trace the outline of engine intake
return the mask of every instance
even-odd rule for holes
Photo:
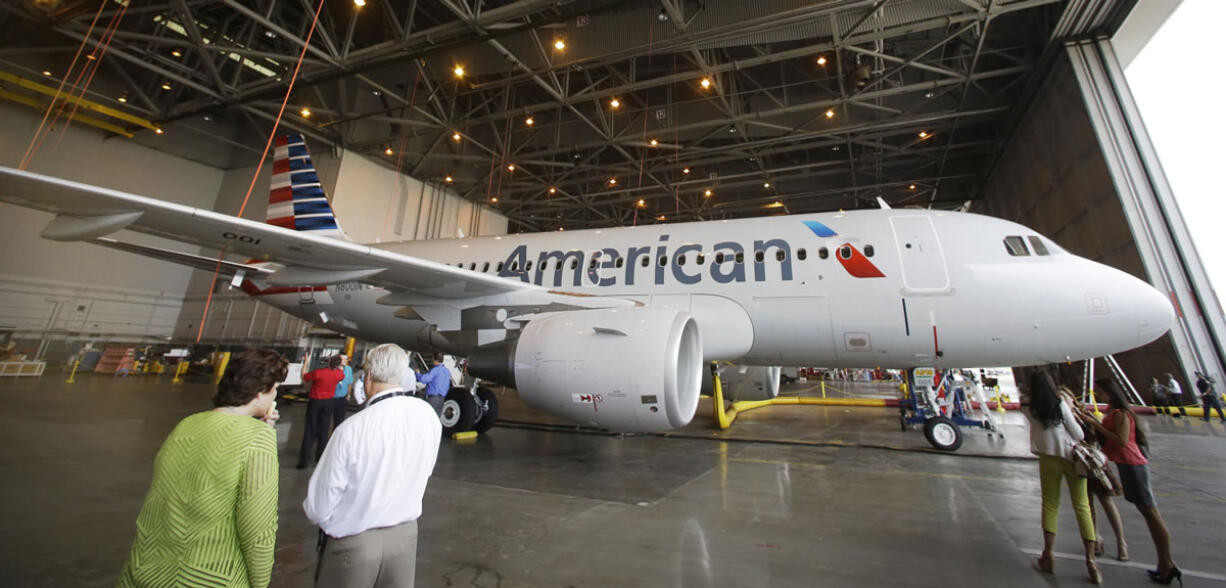
[[[688,312],[671,309],[629,308],[562,312],[530,321],[516,340],[478,348],[469,355],[468,369],[473,375],[515,386],[521,398],[533,408],[584,424],[621,431],[648,431],[672,429],[688,425],[696,410],[702,378],[702,348],[697,323]]]

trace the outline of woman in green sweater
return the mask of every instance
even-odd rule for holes
[[[278,470],[276,435],[271,425],[280,417],[275,408],[276,387],[286,377],[287,361],[271,349],[253,349],[236,355],[223,375],[211,411],[190,415],[177,425],[156,455],[152,484],[137,520],[137,536],[116,586],[123,587],[200,586],[221,587],[266,587],[270,582],[277,526]]]

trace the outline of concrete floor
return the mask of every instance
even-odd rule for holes
[[[1041,543],[1037,465],[1028,455],[1025,424],[1015,412],[1004,415],[1005,440],[972,431],[958,454],[930,453],[920,431],[900,432],[895,409],[792,406],[745,412],[730,431],[715,430],[706,400],[693,424],[675,435],[617,436],[577,432],[522,407],[512,392],[503,392],[503,415],[510,422],[469,443],[443,442],[420,522],[417,586],[662,586],[1081,586],[1085,581],[1075,523],[1066,502],[1061,513],[1056,576],[1040,575],[1031,563]],[[40,380],[0,380],[0,394],[9,408],[0,414],[0,521],[0,586],[110,586],[125,559],[151,472],[152,460],[163,439],[181,418],[209,407],[210,387],[202,383],[171,385],[167,379],[82,376],[72,387],[50,372]],[[1151,418],[1155,491],[1174,538],[1176,556],[1190,585],[1226,585],[1226,561],[1220,551],[1226,487],[1221,457],[1226,451],[1226,428],[1216,422]],[[305,404],[285,405],[278,435],[282,450],[281,501],[274,586],[309,586],[315,563],[315,532],[300,508],[310,471],[293,469]],[[1108,586],[1147,586],[1143,568],[1153,566],[1154,552],[1139,514],[1120,500],[1133,561],[1099,560]]]

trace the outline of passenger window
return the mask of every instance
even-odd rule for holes
[[[573,270],[577,269],[578,265],[578,259],[572,259],[571,268]]]
[[[724,262],[725,256],[722,252],[721,253],[717,253],[715,257],[715,263],[717,264],[721,264]]]
[[[490,267],[490,263],[485,261],[482,267],[482,273],[487,273]]]
[[[696,264],[701,265],[705,263],[705,256],[701,253],[699,253],[696,257]]]
[[[1036,255],[1041,256],[1046,256],[1051,254],[1038,236],[1029,236],[1029,241],[1032,248]]]
[[[618,268],[622,268],[624,264],[624,258],[617,257],[615,263],[615,267]]]
[[[785,253],[782,249],[778,249],[776,252],[776,260],[782,263],[785,259]]]
[[[475,271],[476,267],[476,263],[471,261],[469,269],[471,271]]]
[[[839,257],[845,260],[851,259],[852,255],[851,247],[847,245],[838,247],[838,253]]]
[[[867,257],[873,257],[875,250],[873,245],[869,244],[870,245],[865,245],[864,250],[864,255]]]
[[[760,250],[755,252],[755,262],[760,263],[762,263],[764,259],[764,252]]]
[[[596,257],[593,257],[590,262],[589,265],[589,269],[595,269],[597,264],[597,260]]]
[[[678,265],[685,265],[686,261],[686,257],[685,255],[681,255],[680,257],[679,255],[678,262],[677,260]]]
[[[661,266],[665,266],[667,263],[667,256],[659,256],[658,261],[658,265]]]
[[[530,260],[526,263],[525,267],[525,271],[531,271],[533,262]]]
[[[1005,246],[1010,256],[1029,256],[1030,254],[1021,236],[1007,236],[1004,240]]]
[[[518,261],[514,261],[511,266],[511,270],[512,272],[516,272],[519,270],[519,266]]]
[[[807,253],[806,249],[802,248],[800,248],[797,252],[797,256],[798,260],[804,261],[807,257]]]
[[[823,259],[827,259],[829,254],[827,248],[822,246],[819,250],[819,258]]]
[[[497,263],[496,270],[498,272],[502,272],[502,271],[504,267],[504,262],[501,261]]]
[[[744,257],[743,252],[737,252],[735,255],[735,263],[739,264],[743,263],[744,259]]]
[[[641,264],[642,267],[648,267],[650,261],[649,257],[644,256],[642,259]]]

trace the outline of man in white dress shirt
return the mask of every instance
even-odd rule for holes
[[[405,351],[393,344],[384,344],[366,353],[364,387],[369,400],[365,409],[345,420],[335,431],[311,478],[303,507],[308,518],[328,536],[320,559],[316,587],[412,587],[414,583],[418,519],[422,510],[422,497],[435,464],[442,431],[440,421],[431,406],[400,387],[408,363]]]

